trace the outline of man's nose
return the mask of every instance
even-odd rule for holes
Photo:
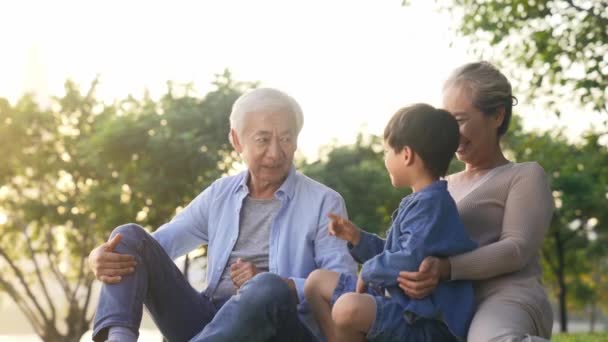
[[[266,156],[273,159],[278,159],[281,157],[282,151],[279,139],[271,139],[270,143],[266,152]]]

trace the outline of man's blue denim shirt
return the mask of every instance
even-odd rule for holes
[[[275,193],[275,197],[281,202],[281,206],[271,225],[269,247],[269,271],[294,281],[300,302],[299,308],[300,318],[318,337],[320,332],[305,302],[304,289],[305,278],[314,270],[321,268],[356,275],[357,267],[347,248],[346,243],[328,234],[328,212],[347,217],[344,201],[338,193],[298,172],[292,166],[286,179]],[[248,172],[244,171],[234,176],[221,178],[208,187],[171,221],[160,227],[153,235],[170,257],[174,259],[185,254],[202,244],[208,244],[208,284],[206,295],[212,297],[238,237],[240,212],[244,198],[250,193],[247,186]]]
[[[401,203],[385,240],[369,233],[362,233],[360,243],[351,249],[351,254],[359,262],[364,263],[361,272],[362,279],[371,286],[385,288],[393,299],[401,303],[405,314],[434,319],[442,319],[454,335],[465,341],[469,325],[475,309],[473,288],[471,281],[454,281],[440,282],[432,294],[421,300],[410,299],[398,286],[397,279],[400,271],[416,271],[424,258],[428,256],[446,257],[467,252],[476,248],[477,244],[469,238],[461,221],[454,201],[447,190],[447,183],[443,181],[436,181],[423,189],[404,198]]]

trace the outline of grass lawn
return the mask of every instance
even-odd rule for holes
[[[608,332],[604,333],[596,333],[592,334],[586,333],[562,334],[554,334],[551,341],[560,342],[608,342]]]

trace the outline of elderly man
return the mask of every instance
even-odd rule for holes
[[[292,164],[298,136],[303,124],[303,116],[299,105],[288,95],[275,89],[261,88],[246,93],[235,102],[230,118],[230,141],[248,167],[247,171],[217,180],[200,194],[170,222],[164,225],[151,235],[137,225],[127,224],[115,229],[110,240],[93,250],[89,257],[89,263],[97,278],[104,282],[94,324],[94,340],[129,341],[136,340],[144,304],[165,337],[170,341],[307,341],[319,339],[320,333],[304,301],[303,284],[310,272],[318,268],[356,274],[356,267],[344,243],[327,234],[328,213],[345,214],[345,203],[338,193],[296,171]],[[208,242],[208,288],[200,294],[190,286],[172,260]]]

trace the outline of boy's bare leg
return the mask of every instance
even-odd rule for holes
[[[335,328],[335,342],[365,341],[367,334],[371,328],[376,317],[376,303],[373,297],[369,294],[351,293],[346,293],[339,298],[334,305],[332,312],[332,317]]]
[[[313,312],[315,318],[328,342],[332,342],[336,341],[334,326],[332,319],[330,301],[338,282],[339,277],[339,273],[326,270],[315,270],[310,274],[305,283],[304,290],[307,300]]]

